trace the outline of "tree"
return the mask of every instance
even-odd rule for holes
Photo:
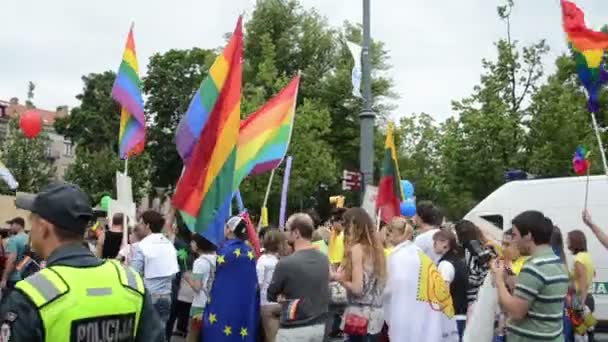
[[[116,171],[123,171],[124,165],[116,152],[108,147],[104,149],[96,151],[90,151],[84,148],[77,149],[75,162],[66,169],[65,180],[78,185],[91,197],[93,203],[98,203],[105,194],[110,194],[116,199]],[[148,185],[150,157],[145,153],[135,158],[129,159],[128,172],[132,179],[133,195],[135,201],[137,201],[147,194],[149,189],[149,183]]]
[[[118,134],[120,122],[120,106],[111,98],[111,91],[116,75],[113,71],[106,71],[102,73],[92,73],[81,77],[84,84],[82,93],[77,95],[76,98],[81,101],[80,106],[73,108],[69,116],[57,120],[55,124],[55,128],[58,133],[70,139],[79,148],[83,148],[92,151],[99,151],[107,148],[110,146],[112,150],[118,151]]]
[[[248,21],[246,29],[244,83],[248,85],[244,92],[244,97],[267,98],[280,89],[279,84],[284,84],[284,79],[295,75],[299,69],[302,73],[302,80],[299,94],[299,104],[303,103],[305,99],[314,99],[316,103],[325,107],[331,115],[331,126],[326,136],[322,137],[333,149],[333,153],[338,162],[338,168],[349,168],[355,170],[359,169],[359,124],[358,115],[362,109],[362,101],[352,97],[351,72],[353,62],[345,41],[361,42],[362,32],[361,27],[347,23],[340,29],[333,28],[314,10],[304,10],[298,0],[263,0],[257,2],[252,18]],[[375,72],[373,81],[374,109],[383,119],[391,108],[383,99],[394,96],[391,91],[392,81],[384,76],[389,69],[387,62],[388,54],[381,42],[374,42],[371,50],[373,68]]]
[[[143,89],[148,96],[146,107],[151,123],[148,133],[148,143],[152,164],[151,183],[159,187],[172,187],[177,181],[182,171],[182,163],[175,146],[175,133],[179,122],[182,116],[186,111],[193,95],[207,75],[208,70],[215,58],[214,51],[194,48],[189,50],[171,50],[163,54],[156,54],[151,57],[148,66],[148,73],[143,82]]]
[[[36,193],[44,186],[48,184],[55,176],[56,169],[47,152],[50,142],[48,135],[44,130],[35,138],[29,139],[24,136],[19,126],[19,116],[9,120],[7,127],[7,134],[1,148],[3,162],[13,175],[18,183],[18,191]],[[33,101],[35,88],[35,84],[30,81],[28,87],[26,106],[28,109],[35,108]],[[8,194],[12,192],[4,182],[0,182],[0,193]]]

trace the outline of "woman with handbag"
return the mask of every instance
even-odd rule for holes
[[[343,330],[349,342],[374,342],[378,341],[384,322],[384,316],[382,306],[382,295],[386,279],[386,262],[383,247],[378,240],[375,231],[375,226],[372,220],[365,210],[361,208],[351,208],[344,213],[346,253],[342,265],[342,271],[331,275],[342,284],[347,291],[348,299],[342,322]]]

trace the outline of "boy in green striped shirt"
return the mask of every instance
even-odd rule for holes
[[[555,255],[549,244],[553,228],[552,222],[541,213],[537,211],[527,211],[520,214],[512,220],[513,228],[513,243],[517,245],[522,255],[530,255],[519,274],[515,288],[514,293],[510,294],[504,280],[504,264],[500,261],[491,263],[498,293],[499,302],[509,318],[507,326],[507,342],[548,341],[563,341],[563,308],[569,280],[566,270],[559,257]]]

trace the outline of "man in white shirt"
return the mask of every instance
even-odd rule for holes
[[[134,254],[130,264],[136,271],[142,275],[146,289],[150,292],[154,305],[160,317],[163,331],[169,318],[172,299],[171,295],[173,278],[179,270],[177,259],[177,253],[172,242],[165,237],[162,232],[165,220],[161,214],[152,210],[148,210],[142,214],[142,238],[134,249]]]
[[[417,205],[414,221],[418,230],[418,236],[415,238],[414,243],[437,264],[441,256],[434,251],[434,242],[433,238],[435,233],[439,231],[439,226],[444,218],[436,207],[431,202],[422,202]]]

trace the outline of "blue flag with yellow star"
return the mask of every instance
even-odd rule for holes
[[[201,341],[237,341],[241,342],[246,341],[252,342],[257,340],[257,329],[259,321],[259,301],[257,287],[256,262],[254,252],[244,241],[236,239],[226,241],[222,247],[218,250],[215,276],[210,294],[210,299],[204,311]]]

